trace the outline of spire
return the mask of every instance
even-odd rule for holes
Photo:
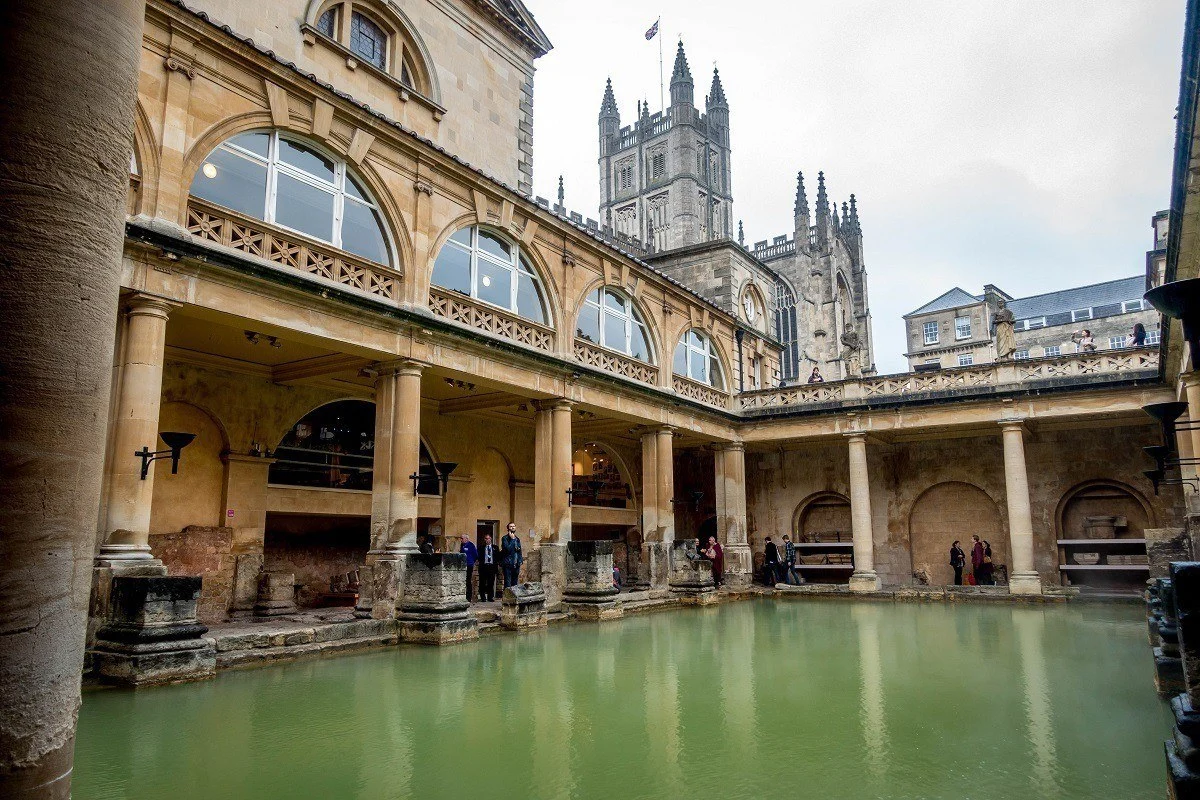
[[[565,197],[563,176],[561,173],[558,180],[558,192],[557,196],[559,212],[565,215]]]
[[[797,187],[795,201],[795,208],[794,213],[797,218],[801,217],[808,218],[809,214],[809,209],[804,182],[803,173],[801,171],[797,173]]]
[[[681,105],[693,107],[693,100],[694,86],[692,76],[687,61],[682,42],[681,40],[678,45],[677,53],[670,84],[671,106]]]
[[[721,107],[728,107],[726,98],[720,78],[718,69],[714,66],[712,83],[706,103],[708,108]]]
[[[828,218],[829,214],[829,205],[825,185],[823,171],[818,173],[818,187],[816,203],[816,211],[817,219]]]
[[[861,236],[861,227],[858,214],[855,195],[852,193],[850,196],[849,208],[847,224],[851,235]]]
[[[611,77],[606,82],[606,87],[603,95],[600,113],[600,117],[611,116],[615,116],[619,117],[619,113],[616,102],[612,86]]]
[[[836,201],[831,203],[831,223],[834,230],[837,231],[840,226],[838,212],[838,207]]]
[[[738,241],[739,245],[744,247],[744,233],[743,222],[739,218],[738,227]]]

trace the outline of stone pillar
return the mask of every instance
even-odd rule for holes
[[[416,550],[417,497],[410,476],[419,470],[420,436],[420,388],[423,365],[412,361],[400,361],[381,366],[376,383],[376,413],[372,492],[371,549],[360,572],[360,597],[354,614],[360,617],[389,618],[394,615],[404,563],[401,555]]]
[[[226,465],[222,509],[222,518],[226,526],[233,529],[232,551],[235,558],[234,582],[229,608],[232,612],[250,611],[256,601],[258,574],[262,570],[265,534],[267,488],[269,470],[275,459],[226,452],[222,457]]]
[[[425,554],[417,553],[405,553],[402,571],[403,575],[400,592],[398,619],[401,640],[429,644],[447,644],[479,638],[478,623],[466,600],[466,556],[460,553]]]
[[[1167,698],[1185,690],[1183,665],[1180,653],[1173,580],[1161,578],[1157,580],[1158,614],[1155,626],[1158,638],[1157,645],[1153,649],[1155,668],[1155,684],[1160,697]]]
[[[1170,572],[1170,563],[1178,561],[1189,561],[1191,557],[1191,544],[1185,528],[1146,528],[1143,534],[1146,541],[1147,559],[1150,579],[1169,577]]]
[[[656,488],[658,541],[670,545],[675,540],[674,487],[673,427],[663,426],[657,430],[656,462],[657,472]]]
[[[551,492],[553,453],[552,449],[553,435],[553,413],[549,403],[537,402],[535,406],[534,457],[534,529],[541,542],[551,542],[552,532]]]
[[[144,481],[141,476],[142,460],[133,454],[145,446],[152,451],[166,448],[158,439],[167,318],[174,304],[152,296],[138,294],[129,299],[126,314],[127,318],[113,420],[112,451],[110,456],[105,530],[106,540],[100,549],[99,561],[111,563],[153,560],[148,542],[155,471],[158,464],[152,464]]]
[[[0,144],[5,163],[0,178],[0,202],[7,227],[0,246],[5,282],[0,304],[6,334],[0,353],[0,401],[4,407],[0,449],[0,492],[6,507],[0,526],[0,620],[0,720],[0,797],[68,798],[76,716],[79,706],[90,579],[103,474],[129,165],[145,6],[143,0],[114,0],[99,4],[82,0],[12,0],[4,5],[5,41],[0,53]]]
[[[562,601],[578,618],[593,621],[620,618],[623,614],[622,605],[616,597],[618,590],[613,584],[613,543],[609,541],[569,541],[566,547],[566,583]]]
[[[1170,797],[1180,800],[1192,800],[1200,796],[1200,562],[1176,562],[1171,564],[1171,580],[1178,647],[1181,662],[1184,685],[1180,693],[1171,700],[1172,711],[1175,718],[1174,736],[1165,743]]]
[[[1009,521],[1012,570],[1009,576],[1009,591],[1015,595],[1036,595],[1042,593],[1041,581],[1034,567],[1032,517],[1024,445],[1024,422],[1018,419],[1009,419],[1000,421],[1002,431],[1007,509]]]
[[[716,584],[713,578],[711,561],[699,554],[695,540],[675,540],[670,551],[670,567],[669,584],[670,592],[686,604],[707,605],[717,602]]]
[[[573,466],[571,402],[560,399],[553,402],[550,408],[552,417],[551,471],[550,478],[551,536],[553,541],[564,542],[571,540],[571,508],[567,491],[572,486]]]
[[[653,430],[641,434],[642,454],[642,521],[643,541],[638,579],[638,583],[656,592],[665,591],[668,581],[668,545],[663,542],[659,517],[661,505],[659,497],[660,470],[661,466],[658,457],[659,431]]]
[[[1180,461],[1187,462],[1194,458],[1193,436],[1198,432],[1186,429],[1176,431],[1176,445]],[[1197,474],[1196,465],[1185,463],[1180,466],[1182,476],[1186,479],[1194,479]],[[1186,414],[1176,422],[1180,425],[1185,424],[1190,420]]]
[[[849,468],[854,570],[849,582],[850,590],[856,592],[873,592],[881,589],[881,582],[873,567],[873,530],[868,467],[866,449],[866,435],[862,433],[852,433],[847,436],[849,447]]]
[[[1193,371],[1180,376],[1184,386],[1186,399],[1188,406],[1187,412],[1184,416],[1190,420],[1200,420],[1200,371]],[[1190,449],[1193,454],[1200,454],[1200,429],[1192,429],[1191,431],[1179,431],[1181,437],[1185,436],[1190,439]]]
[[[257,597],[254,606],[254,614],[258,617],[273,617],[284,616],[296,613],[295,594],[295,574],[278,571],[265,571],[260,573],[257,585]]]
[[[747,540],[747,518],[745,488],[745,458],[744,445],[738,442],[716,446],[714,454],[716,502],[718,536],[724,550],[724,570],[726,583],[732,588],[743,588],[750,585],[753,573],[752,555]]]
[[[535,531],[541,539],[539,550],[539,577],[543,585],[547,610],[556,611],[561,604],[566,580],[565,571],[565,545],[571,536],[571,510],[566,489],[571,487],[573,470],[572,461],[571,402],[560,398],[536,402],[535,424]]]

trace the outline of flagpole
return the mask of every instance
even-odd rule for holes
[[[660,59],[660,108],[665,118],[665,105],[663,59],[663,37],[661,33],[661,29],[659,29],[656,34],[659,39]],[[661,15],[656,22],[656,26],[659,26],[661,21]]]

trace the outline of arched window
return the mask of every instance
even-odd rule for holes
[[[426,95],[430,94],[431,88],[425,79],[426,73],[418,68],[414,56],[415,49],[400,21],[386,11],[386,4],[371,4],[380,6],[369,15],[360,10],[365,3],[360,0],[356,3],[336,2],[325,9],[316,20],[313,28],[330,42],[348,50],[350,55],[360,63],[367,64],[400,81],[404,86]]]
[[[382,70],[386,69],[387,61],[387,35],[381,27],[359,12],[355,11],[351,13],[350,48],[354,53],[369,63]]]
[[[782,346],[780,371],[782,380],[794,380],[798,378],[799,344],[797,333],[796,304],[795,296],[790,286],[781,279],[776,281],[775,304],[775,321],[776,337]]]
[[[499,307],[541,324],[548,324],[546,306],[540,280],[519,247],[493,231],[477,226],[472,226],[458,231],[450,237],[437,257],[431,279],[433,284]]]
[[[598,288],[588,295],[579,313],[576,337],[625,354],[643,362],[652,363],[646,327],[632,301],[616,291],[606,288]]]
[[[223,143],[210,154],[193,180],[190,191],[193,196],[304,234],[380,264],[391,265],[389,242],[377,205],[342,160],[332,157],[297,139],[274,132],[263,131],[240,134]]]
[[[715,348],[710,338],[698,330],[693,329],[686,332],[678,344],[674,354],[673,370],[675,374],[709,385],[717,389],[724,389],[724,383],[719,361]]]
[[[630,507],[633,496],[633,492],[616,459],[602,444],[589,442],[574,452],[573,457],[571,503],[575,505],[597,506],[622,509]]]

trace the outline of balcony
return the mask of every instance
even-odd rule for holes
[[[574,343],[574,354],[576,359],[583,364],[633,380],[656,386],[658,377],[658,367],[635,359],[577,338]]]
[[[1159,352],[1157,347],[1148,348],[1111,350],[948,369],[925,373],[906,373],[815,384],[804,384],[742,393],[737,398],[741,411],[752,412],[776,409],[848,405],[933,396],[948,393],[958,397],[991,394],[1003,390],[1091,383],[1093,378],[1147,378],[1157,375],[1159,367]]]
[[[552,328],[538,324],[492,306],[478,302],[464,295],[431,285],[429,296],[429,308],[434,315],[500,337],[508,339],[539,351],[553,352],[555,332]]]
[[[188,232],[200,239],[212,242],[287,269],[394,304],[399,300],[402,276],[400,272],[295,234],[277,229],[263,222],[224,208],[191,198],[188,205]]]
[[[673,375],[673,388],[677,395],[708,405],[720,408],[728,408],[728,394],[703,383],[678,375]]]

